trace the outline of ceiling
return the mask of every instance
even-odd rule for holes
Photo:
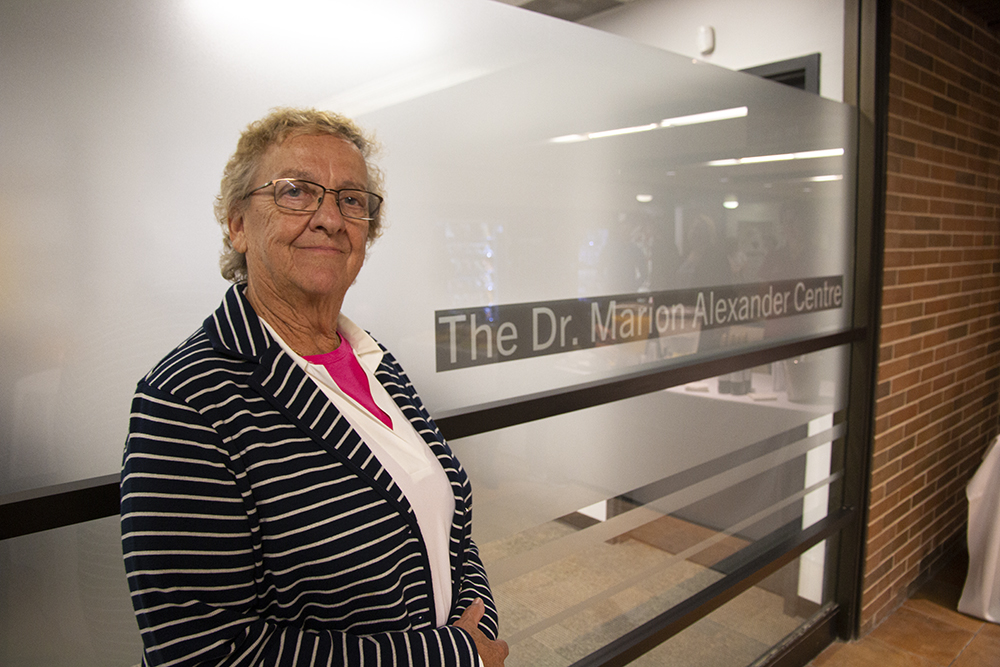
[[[627,4],[630,0],[497,0],[501,2],[569,21],[579,21],[595,14]],[[986,27],[994,33],[1000,35],[1000,0],[955,0],[960,6],[964,6],[969,12],[981,18],[985,23]]]
[[[569,21],[578,21],[598,13],[626,4],[630,0],[497,0],[497,1]]]

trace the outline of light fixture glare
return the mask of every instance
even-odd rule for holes
[[[636,126],[596,132],[588,133],[586,138],[593,139],[643,132],[655,129],[659,126],[655,123],[644,125]]]
[[[754,156],[748,156],[740,158],[734,158],[713,160],[706,163],[707,166],[731,166],[745,164],[752,164],[770,162],[843,156],[845,152],[843,148],[834,148],[821,150],[792,153]]]
[[[834,149],[828,149],[802,152],[794,153],[795,159],[809,159],[827,157],[835,157],[844,155],[844,148],[836,148]]]
[[[550,139],[550,143],[571,143],[593,139],[609,137],[648,131],[660,128],[683,126],[744,117],[748,115],[748,107],[744,106],[727,109],[724,109],[665,119],[659,122],[642,125],[588,133],[567,135]]]
[[[749,164],[780,161],[786,161],[795,159],[794,154],[777,154],[773,155],[755,156],[740,158],[740,164]]]
[[[747,116],[748,112],[748,107],[744,106],[740,107],[720,110],[664,119],[660,123],[660,127],[674,127],[705,123],[723,120],[738,118]]]

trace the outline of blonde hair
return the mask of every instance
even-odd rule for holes
[[[310,109],[288,108],[276,108],[263,118],[248,125],[239,138],[236,150],[229,160],[224,170],[219,192],[214,203],[215,216],[223,231],[223,247],[220,257],[220,267],[223,278],[232,282],[243,282],[247,280],[247,267],[245,255],[234,248],[229,237],[228,221],[231,215],[245,206],[245,195],[254,187],[252,181],[263,156],[271,146],[278,145],[290,137],[302,135],[333,135],[342,137],[356,146],[364,158],[368,175],[368,190],[384,197],[382,172],[372,161],[379,148],[375,140],[350,119],[332,112]],[[370,246],[382,231],[382,209],[369,224],[367,241]]]

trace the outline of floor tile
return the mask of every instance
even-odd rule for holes
[[[996,667],[1000,662],[1000,626],[994,624],[986,623],[983,628],[974,638],[954,663],[952,667]]]
[[[899,650],[921,656],[937,664],[947,666],[958,656],[974,636],[974,632],[960,628],[932,617],[916,612],[904,605],[871,633],[871,637]]]
[[[822,652],[808,667],[894,667],[901,665],[912,667],[1000,667],[1000,627],[957,612],[957,606],[968,568],[968,554],[960,553],[953,557],[898,610],[870,634],[854,643],[835,643]]]
[[[838,643],[829,647],[810,663],[810,667],[941,667],[940,663],[897,649],[882,642],[869,637],[854,643]]]
[[[726,605],[713,612],[712,617],[715,622],[742,634],[766,645],[776,644],[800,626],[807,619],[786,615],[784,608],[785,599],[759,588],[751,588]]]
[[[972,633],[978,632],[985,623],[981,620],[956,611],[956,605],[943,606],[926,599],[913,598],[904,603],[903,607],[932,618],[949,624]]]
[[[631,663],[635,667],[661,667],[674,665],[688,667],[744,667],[766,652],[769,646],[738,633],[731,632],[715,623],[710,616],[697,622],[669,640]]]
[[[717,531],[669,516],[664,516],[629,532],[626,536],[646,543],[672,554],[681,553],[692,547],[719,536]],[[689,556],[690,561],[708,567],[732,555],[748,545],[748,541],[732,536],[725,536],[723,539]]]

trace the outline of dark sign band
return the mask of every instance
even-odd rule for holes
[[[841,308],[844,304],[843,276],[824,277],[704,288],[628,294],[541,302],[486,306],[435,311],[436,357],[437,372],[687,333],[697,332]]]

